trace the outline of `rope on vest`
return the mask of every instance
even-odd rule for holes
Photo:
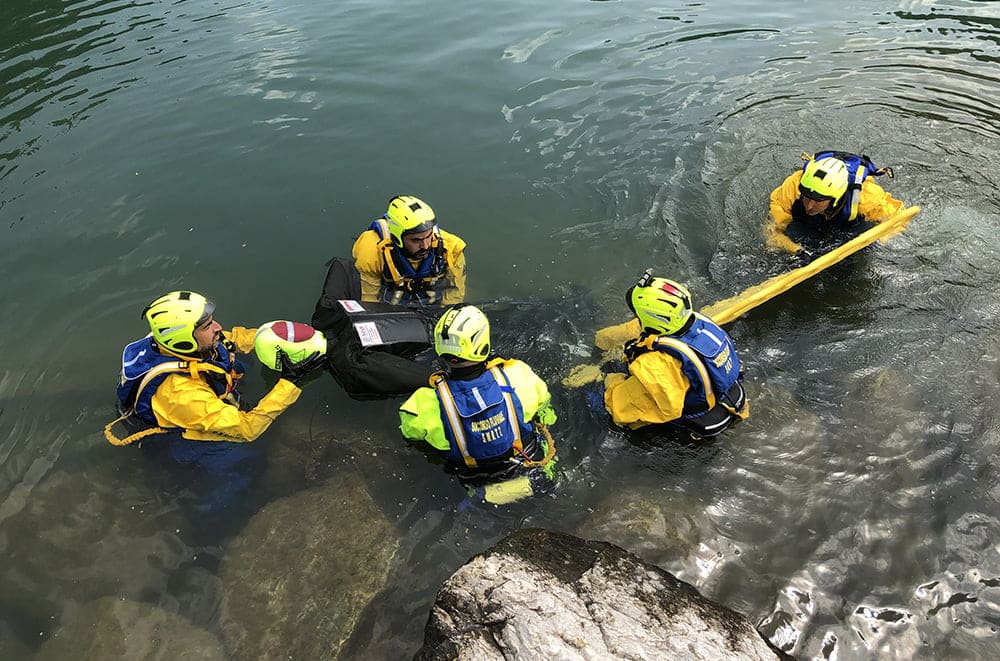
[[[235,382],[239,377],[234,370],[227,371],[213,364],[200,361],[184,360],[176,363],[164,364],[155,367],[149,371],[139,384],[134,394],[133,407],[142,392],[154,378],[164,373],[174,372],[187,375],[194,379],[200,378],[203,373],[216,373],[224,375],[226,379],[226,390],[217,396],[222,400],[237,406],[232,394],[235,390]],[[104,430],[105,438],[114,446],[125,446],[149,436],[161,433],[169,433],[176,430],[166,429],[158,426],[136,432],[124,438],[119,438],[111,431],[114,425],[126,419],[133,411],[132,408],[105,426]]]
[[[547,448],[545,456],[540,460],[531,460],[525,453],[524,460],[520,463],[526,467],[543,467],[550,463],[554,457],[556,452],[555,442],[547,426],[541,423],[536,423],[537,428],[542,432],[547,444]],[[523,453],[523,448],[518,449]]]
[[[104,430],[104,434],[109,443],[116,446],[125,446],[149,436],[161,433],[168,433],[172,430],[165,429],[160,427],[154,427],[134,433],[124,438],[118,438],[112,431],[112,427],[116,424],[126,419],[131,413],[131,411],[120,416],[105,426]]]

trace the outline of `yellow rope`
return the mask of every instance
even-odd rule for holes
[[[521,464],[526,467],[543,467],[549,463],[554,457],[556,450],[554,440],[546,425],[540,423],[536,423],[538,429],[540,429],[546,440],[547,444],[547,450],[543,459],[535,461],[526,459]]]
[[[132,434],[124,438],[119,438],[110,430],[114,425],[128,417],[129,413],[126,413],[106,425],[104,429],[105,438],[113,445],[118,446],[125,446],[148,436],[161,433],[168,433],[170,430],[158,427],[143,430]]]

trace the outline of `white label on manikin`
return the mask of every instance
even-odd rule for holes
[[[356,332],[361,342],[362,346],[367,347],[385,344],[374,321],[368,321],[366,322],[358,322],[353,325]]]
[[[349,313],[360,312],[364,311],[363,307],[358,301],[354,300],[344,300],[342,299],[338,301],[345,311]]]

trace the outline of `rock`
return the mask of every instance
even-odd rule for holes
[[[313,661],[337,658],[365,607],[386,584],[399,543],[394,529],[376,507],[357,474],[340,475],[331,485],[311,489],[272,503],[255,515],[227,551],[220,573],[223,585],[221,627],[233,658],[306,659]]]
[[[0,532],[0,554],[5,559],[0,574],[0,604],[14,603],[23,627],[47,632],[63,615],[64,610],[112,594],[128,597],[165,593],[171,573],[190,559],[191,550],[179,536],[185,521],[177,510],[166,507],[133,475],[127,480],[100,480],[95,475],[55,471],[22,493],[15,493],[6,499]]]
[[[700,595],[692,586],[610,543],[583,540],[563,533],[537,529],[524,529],[515,532],[459,569],[440,589],[426,627],[424,645],[415,657],[419,660],[453,659],[483,661],[509,659],[716,659],[720,658],[771,659],[778,657],[745,617]]]
[[[174,614],[149,604],[124,600],[113,597],[104,597],[79,609],[61,625],[43,645],[35,659],[40,661],[126,659],[134,660],[155,659],[184,659],[188,661],[224,661],[226,657],[220,641],[207,631]]]
[[[651,489],[626,488],[610,495],[594,508],[593,512],[583,523],[577,532],[581,536],[592,539],[613,539],[620,546],[638,555],[646,562],[659,565],[684,559],[699,543],[701,529],[710,524],[698,520],[703,518],[703,507],[682,492]]]

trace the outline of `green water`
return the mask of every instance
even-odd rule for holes
[[[211,576],[226,548],[213,548],[202,567],[193,535],[206,524],[186,516],[164,551],[122,562],[92,550],[130,540],[133,521],[98,504],[113,500],[128,511],[179,513],[168,476],[103,440],[122,346],[144,333],[139,310],[161,292],[188,287],[214,298],[223,325],[252,325],[278,318],[309,320],[329,257],[349,254],[352,241],[397,193],[418,195],[434,207],[443,226],[468,241],[469,299],[533,301],[539,311],[506,332],[514,347],[550,381],[563,412],[560,453],[567,477],[556,495],[529,507],[471,518],[456,509],[462,494],[437,466],[398,438],[393,402],[353,402],[329,379],[315,384],[262,441],[277,449],[286,438],[338,439],[348,451],[323,454],[310,480],[279,479],[276,496],[337,481],[340,472],[356,468],[397,527],[400,565],[350,645],[374,658],[403,658],[415,653],[436,587],[458,566],[514,527],[531,524],[578,531],[597,504],[629,487],[686,494],[701,529],[701,545],[652,558],[715,599],[743,612],[797,656],[824,656],[832,635],[841,658],[996,655],[1000,558],[989,542],[1000,530],[1000,476],[994,464],[999,247],[996,157],[1000,128],[1000,18],[994,3],[970,0],[781,5],[750,0],[726,3],[582,2],[529,3],[108,1],[70,2],[7,0],[0,8],[0,348],[0,547],[7,558],[0,604],[0,639],[23,655],[33,653],[87,600],[110,594],[157,605],[211,630],[219,624],[209,588],[191,576]],[[863,151],[898,175],[886,188],[923,211],[904,234],[730,325],[746,367],[753,417],[706,450],[638,446],[585,415],[577,394],[557,385],[572,363],[586,361],[590,331],[625,316],[621,293],[647,265],[690,285],[699,305],[725,298],[789,266],[761,247],[768,192],[799,164],[799,153],[823,147]],[[247,394],[260,396],[265,378],[252,369]],[[55,558],[42,573],[34,557]]]

